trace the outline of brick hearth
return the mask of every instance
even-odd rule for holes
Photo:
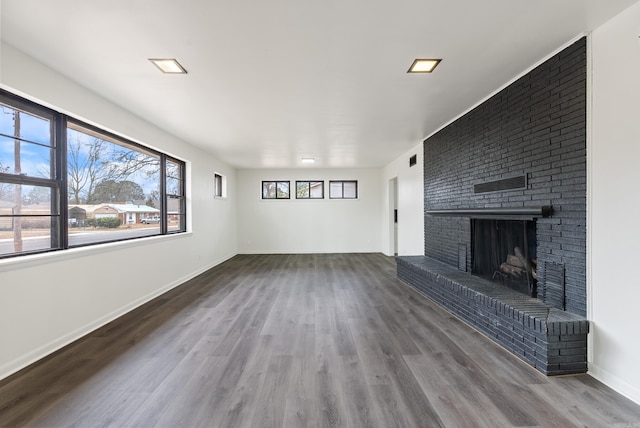
[[[587,320],[580,316],[553,308],[536,299],[483,279],[479,278],[427,257],[419,256],[397,257],[397,277],[431,299],[546,375],[561,375],[587,372],[587,337],[589,325]]]

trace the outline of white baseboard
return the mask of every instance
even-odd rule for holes
[[[640,388],[630,384],[624,380],[616,376],[615,376],[591,362],[590,361],[588,371],[589,375],[631,400],[640,405]]]
[[[106,315],[99,318],[92,322],[66,334],[6,364],[0,366],[0,380],[4,379],[81,338],[114,320],[137,308],[159,296],[216,266],[234,257],[236,253],[222,258],[174,281]]]
[[[381,251],[368,249],[364,250],[331,251],[323,250],[305,250],[301,251],[297,250],[257,250],[253,249],[251,250],[240,250],[238,254],[245,255],[258,255],[269,254],[276,255],[299,254],[369,254],[382,253]]]

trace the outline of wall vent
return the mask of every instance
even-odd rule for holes
[[[487,182],[474,185],[474,194],[509,190],[527,189],[527,179],[526,175],[520,176]]]

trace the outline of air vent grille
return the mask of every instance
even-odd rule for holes
[[[474,185],[474,193],[484,193],[508,190],[527,189],[527,182],[526,175],[520,176],[487,182]]]

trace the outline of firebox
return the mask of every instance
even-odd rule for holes
[[[536,220],[471,219],[471,273],[498,283],[532,297],[537,297],[537,283]]]

